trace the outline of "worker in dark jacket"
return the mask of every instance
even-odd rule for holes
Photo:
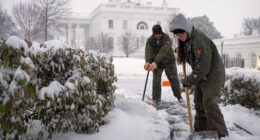
[[[182,101],[179,81],[178,78],[176,64],[176,60],[174,55],[174,51],[172,47],[172,42],[169,36],[163,32],[161,26],[157,24],[153,26],[152,31],[153,31],[153,35],[149,37],[149,38],[146,43],[145,50],[145,60],[146,62],[144,66],[145,70],[148,70],[153,71],[153,86],[152,97],[153,101],[157,104],[160,102],[161,98],[161,77],[164,69],[166,74],[166,75],[169,80],[173,92],[175,97],[179,100],[177,101]]]
[[[195,93],[194,97],[195,107],[196,112],[195,119],[194,130],[197,131],[214,130],[218,132],[219,137],[223,137],[228,136],[228,132],[225,123],[223,115],[218,105],[218,101],[219,95],[221,89],[224,84],[225,76],[225,71],[223,63],[216,47],[212,40],[207,37],[204,33],[192,26],[182,14],[179,14],[173,19],[170,31],[173,32],[174,36],[178,39],[179,45],[177,50],[178,62],[183,63],[188,62],[192,68],[191,74],[185,78],[182,82],[184,87],[190,87],[195,84]]]

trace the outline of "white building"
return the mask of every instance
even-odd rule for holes
[[[145,43],[147,39],[152,33],[152,26],[155,24],[160,24],[165,32],[168,33],[168,23],[172,16],[179,13],[179,8],[174,8],[168,7],[166,0],[162,0],[161,6],[152,6],[151,3],[141,4],[139,0],[137,2],[133,2],[130,0],[123,2],[120,0],[108,0],[108,3],[100,4],[94,11],[89,14],[81,14],[75,13],[71,15],[67,18],[61,19],[64,26],[64,33],[54,37],[63,41],[72,46],[84,48],[89,48],[90,45],[88,43],[91,38],[97,38],[102,34],[106,34],[108,37],[108,43],[114,50],[110,53],[114,56],[125,56],[122,50],[122,46],[119,42],[119,38],[121,37],[123,33],[128,32],[134,35],[136,40],[136,46],[139,46],[139,50],[135,54],[131,54],[130,56],[139,57],[144,57],[144,49]],[[253,36],[249,37],[241,37],[221,39],[213,40],[217,46],[220,53],[221,54],[227,57],[232,58],[243,59],[243,66],[246,67],[256,68],[260,68],[260,36]],[[237,61],[230,61],[231,65],[229,66],[234,66]]]
[[[260,69],[260,36],[249,36],[245,37],[240,37],[232,38],[218,39],[214,40],[214,41],[218,48],[220,54],[227,56],[225,57],[234,58],[243,59],[244,65],[244,67],[255,68],[256,68]],[[236,63],[236,61],[233,62]]]
[[[135,56],[144,57],[144,49],[145,43],[147,39],[152,33],[152,26],[155,24],[160,24],[162,27],[164,32],[168,32],[168,23],[172,16],[179,13],[179,8],[171,8],[167,6],[166,0],[162,0],[162,5],[156,7],[151,5],[151,3],[141,4],[140,1],[134,2],[130,0],[123,2],[120,0],[109,0],[107,3],[101,4],[91,13],[89,15],[85,14],[72,14],[70,17],[62,19],[65,29],[64,30],[64,34],[55,36],[55,38],[62,40],[73,46],[88,48],[88,42],[92,37],[96,38],[102,34],[106,34],[108,37],[108,44],[113,48],[112,55],[115,56],[125,56],[122,50],[122,45],[120,45],[119,40],[123,33],[127,32],[132,34],[135,38],[136,44],[140,49],[134,54]]]

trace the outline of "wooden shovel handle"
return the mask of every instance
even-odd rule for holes
[[[188,87],[185,87],[185,92],[187,104],[187,110],[188,114],[189,124],[190,132],[193,133],[194,132],[193,127],[193,123],[191,109],[190,101]],[[186,78],[186,63],[183,63],[183,70],[184,78]]]

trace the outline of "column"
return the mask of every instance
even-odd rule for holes
[[[72,32],[71,45],[72,47],[76,47],[76,29],[77,25],[76,24],[72,24],[71,28],[72,26]]]
[[[89,29],[88,31],[89,26],[86,24],[81,24],[80,26],[82,30],[83,28],[83,36],[84,34],[83,41],[83,46],[81,46],[85,48],[85,50],[88,46],[87,42],[88,44],[89,34]]]
[[[65,26],[65,30],[66,34],[65,32],[66,36],[66,44],[69,44],[69,25],[67,23]]]

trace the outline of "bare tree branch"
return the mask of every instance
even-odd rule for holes
[[[29,39],[30,40],[35,39],[40,36],[39,35],[43,28],[40,18],[41,18],[41,14],[40,7],[34,3],[30,2],[19,2],[13,6],[13,12],[14,18],[19,27],[22,34],[25,39]]]
[[[130,57],[128,56],[133,53],[138,49],[137,42],[136,38],[135,38],[133,33],[129,32],[126,32],[120,36],[118,40],[118,43],[119,45],[122,49],[126,56],[126,57]]]
[[[40,7],[41,13],[41,21],[44,26],[44,39],[47,40],[48,40],[48,36],[49,36],[51,31],[53,30],[57,30],[57,29],[59,26],[59,19],[60,19],[68,15],[70,9],[69,4],[70,0],[34,0],[34,4],[35,3]]]
[[[260,18],[255,18],[257,19],[251,18],[244,18],[243,26],[243,30],[242,34],[249,36],[252,35],[256,34],[260,34]]]
[[[17,34],[16,29],[17,31],[16,25],[12,20],[12,18],[8,15],[6,11],[3,11],[1,4],[0,2],[0,39],[3,40],[7,38],[7,37],[11,35],[15,35]]]
[[[89,50],[90,49],[100,52],[105,53],[111,52],[113,47],[113,43],[112,38],[108,36],[109,35],[105,33],[101,33],[99,34],[95,37],[91,37],[88,41],[88,48],[85,48]]]

